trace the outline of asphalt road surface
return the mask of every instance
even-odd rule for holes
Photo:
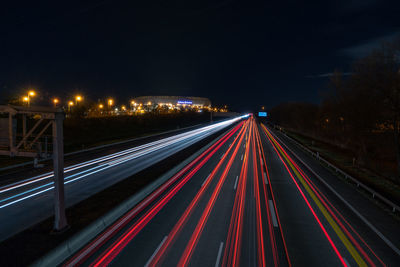
[[[398,266],[400,259],[400,225],[398,221],[360,193],[353,187],[343,182],[313,159],[304,153],[282,135],[258,123],[251,117],[235,127],[136,206],[65,262],[66,266],[218,266]]]
[[[110,154],[68,166],[64,170],[65,177],[64,182],[65,186],[66,206],[71,206],[112,185],[135,174],[209,136],[231,125],[242,118],[237,118],[220,122],[165,138]],[[10,184],[0,187],[0,241],[5,239],[47,218],[54,214],[54,206],[53,202],[54,192],[53,174],[48,172]]]

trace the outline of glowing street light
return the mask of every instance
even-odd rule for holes
[[[75,104],[74,103],[73,101],[69,101],[68,103],[68,107],[69,113],[71,111],[71,107]]]
[[[30,106],[31,98],[32,96],[33,98],[36,94],[36,92],[32,90],[28,91],[28,92],[27,96],[23,98],[23,101],[28,103],[26,104],[29,106]]]
[[[113,99],[109,99],[108,102],[108,106],[111,108],[113,104]]]
[[[58,102],[59,104],[59,99],[58,98],[54,98],[53,101],[54,107],[57,107]]]
[[[121,106],[121,109],[124,111],[126,111],[126,107],[124,106],[125,105]]]
[[[99,104],[99,108],[102,109],[104,108],[103,104]]]
[[[77,106],[78,102],[82,101],[83,97],[81,95],[77,95],[75,98],[75,103]]]

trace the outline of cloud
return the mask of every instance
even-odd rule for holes
[[[345,48],[340,51],[343,54],[352,58],[361,58],[366,56],[372,52],[375,49],[379,48],[383,42],[393,41],[396,37],[400,36],[400,32],[396,30],[396,32],[382,36],[376,38],[370,39],[353,46]]]
[[[326,73],[314,75],[308,75],[304,77],[308,78],[322,78],[331,77],[335,74],[332,72],[328,73]],[[353,74],[350,72],[345,72],[340,74],[343,76],[347,76]]]

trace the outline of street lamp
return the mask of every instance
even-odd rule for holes
[[[32,90],[28,91],[28,93],[26,98],[26,100],[24,96],[24,101],[27,102],[27,105],[30,106],[30,98],[35,96],[36,94],[36,92]]]
[[[83,97],[82,99],[82,96],[78,95],[75,97],[75,102],[77,106],[78,102],[82,101]]]
[[[73,101],[69,101],[68,104],[68,111],[71,112],[71,108],[74,104],[74,102]]]
[[[29,97],[27,96],[25,96],[22,98],[23,102],[29,103]]]
[[[59,102],[60,101],[56,98],[53,99],[54,107],[57,107],[57,105]]]
[[[108,101],[108,105],[110,109],[111,108],[113,104],[113,99],[109,99]]]
[[[103,104],[99,104],[99,108],[102,109],[103,109],[104,105],[103,107]]]

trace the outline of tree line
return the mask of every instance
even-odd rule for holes
[[[347,149],[353,153],[358,163],[389,175],[400,182],[400,156],[399,137],[400,115],[400,37],[394,41],[385,43],[365,57],[353,62],[351,74],[344,76],[341,71],[335,71],[330,79],[328,92],[319,105],[315,104],[295,102],[280,104],[270,110],[270,117],[273,122],[296,131]]]

